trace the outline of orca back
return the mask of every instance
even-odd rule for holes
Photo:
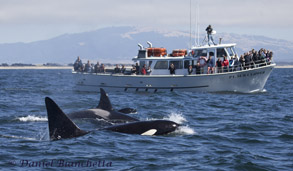
[[[162,135],[167,134],[176,130],[176,129],[179,125],[176,123],[171,121],[165,120],[155,120],[153,121],[143,121],[133,122],[125,124],[117,125],[105,128],[106,130],[110,130],[116,132],[131,134],[148,135]]]

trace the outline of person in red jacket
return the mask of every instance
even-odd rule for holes
[[[145,63],[142,69],[141,68],[141,73],[142,75],[146,75],[146,65]]]
[[[223,69],[224,72],[228,72],[229,62],[230,61],[228,61],[226,56],[224,56],[223,65],[222,63]]]

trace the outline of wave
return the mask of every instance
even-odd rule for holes
[[[169,120],[175,122],[179,124],[183,124],[184,122],[188,122],[187,121],[181,113],[177,114],[179,113],[172,113],[166,117],[162,118],[165,120]]]
[[[197,133],[193,130],[193,129],[188,126],[182,126],[178,127],[178,128],[175,132],[175,133],[189,135],[193,135]]]
[[[48,121],[47,117],[43,117],[31,115],[27,115],[29,116],[21,117],[17,118],[17,120],[24,122],[44,122]]]
[[[6,138],[17,139],[30,140],[32,140],[35,141],[39,139],[33,138],[20,136],[8,135],[0,135],[0,137]]]

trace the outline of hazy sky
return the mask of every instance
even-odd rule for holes
[[[118,26],[129,26],[158,28],[166,30],[180,30],[189,31],[190,25],[190,0],[91,0],[0,0],[0,43],[23,42],[28,42],[52,38],[65,33],[75,33],[94,30],[105,27]],[[192,0],[192,18],[193,28],[194,28],[197,3],[199,7],[199,19],[200,29],[204,30],[208,24],[211,24],[218,33],[220,32],[262,35],[274,38],[279,38],[293,41],[293,0],[207,0]]]

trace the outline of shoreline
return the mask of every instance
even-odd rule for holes
[[[73,67],[71,66],[0,66],[0,70],[8,70],[12,69],[10,70],[17,69],[73,69]]]
[[[74,68],[71,66],[0,66],[0,70],[11,70],[16,69],[14,70],[19,69],[66,69],[70,70],[68,69],[72,70]],[[279,65],[275,66],[275,68],[293,68],[293,65],[283,65],[279,66],[281,65],[277,66]]]
[[[278,65],[276,66],[274,67],[276,68],[293,68],[293,65]]]

